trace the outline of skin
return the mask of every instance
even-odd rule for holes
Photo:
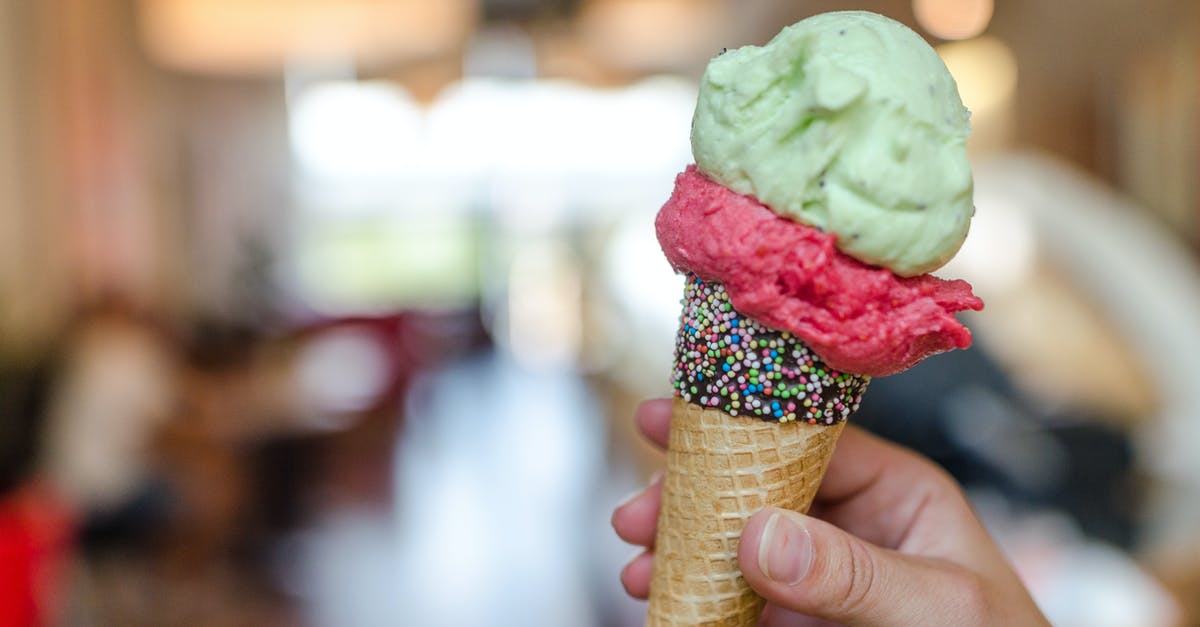
[[[738,561],[747,583],[769,602],[759,624],[773,627],[819,625],[835,623],[870,626],[945,625],[1049,625],[952,478],[925,458],[850,426],[845,429],[809,515],[769,508],[754,514],[744,527]],[[622,540],[645,548],[620,574],[628,594],[642,600],[648,596],[653,558],[653,545],[662,489],[661,476],[615,509],[611,523]],[[667,398],[644,402],[635,413],[638,427],[652,443],[666,448],[672,404]]]

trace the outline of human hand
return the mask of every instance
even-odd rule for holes
[[[978,519],[955,480],[931,462],[910,451],[848,426],[843,432],[809,515],[769,507],[755,514],[746,522],[739,547],[739,566],[748,584],[768,602],[759,625],[774,627],[823,624],[823,620],[866,626],[955,625],[1049,625],[1003,555]],[[615,509],[611,522],[620,538],[647,549],[626,566],[620,577],[629,595],[642,599],[648,597],[662,485],[661,477]],[[655,445],[666,447],[671,413],[671,401],[662,399],[643,402],[635,413],[638,427]]]

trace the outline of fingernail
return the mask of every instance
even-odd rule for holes
[[[769,579],[788,585],[793,585],[801,581],[810,570],[813,559],[813,543],[810,534],[787,515],[777,512],[772,515],[764,526],[759,543],[758,560],[760,569]]]
[[[640,495],[641,495],[644,489],[636,489],[620,499],[614,508],[614,512],[623,508]]]

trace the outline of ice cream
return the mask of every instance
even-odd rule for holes
[[[692,144],[695,160],[703,174],[738,193],[750,195],[781,215],[837,235],[837,248],[866,263],[885,267],[902,276],[918,275],[938,268],[953,256],[965,238],[971,216],[973,183],[965,148],[970,118],[941,59],[919,36],[898,22],[868,12],[840,12],[818,15],[786,28],[764,47],[746,46],[715,57],[704,72],[693,123]]]
[[[885,269],[868,266],[834,249],[835,236],[781,217],[754,199],[717,184],[691,167],[677,177],[675,191],[656,217],[656,231],[664,252],[674,268],[723,285],[737,311],[770,327],[797,335],[832,368],[861,375],[884,376],[905,370],[931,354],[971,345],[971,334],[952,314],[967,309],[982,309],[983,303],[963,280],[947,281],[928,275],[901,278]]]
[[[983,306],[964,281],[946,281],[926,274],[952,257],[964,239],[972,212],[972,178],[964,151],[969,119],[945,66],[919,36],[887,18],[859,11],[819,15],[787,28],[766,46],[735,49],[713,59],[705,73],[693,122],[692,141],[696,164],[677,176],[675,190],[655,221],[658,239],[671,265],[686,277],[672,379],[675,393],[648,611],[648,625],[754,625],[764,605],[738,571],[738,541],[746,518],[765,506],[808,510],[846,422],[854,414],[871,377],[896,373],[935,353],[969,346],[972,336],[953,314]]]

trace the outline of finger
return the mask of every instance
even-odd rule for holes
[[[839,439],[824,480],[818,491],[811,513],[867,541],[884,547],[912,553],[925,553],[952,538],[956,548],[979,539],[977,531],[983,531],[956,483],[940,467],[911,451],[881,439],[855,427],[847,427]]]
[[[614,510],[611,520],[611,524],[619,537],[629,543],[645,547],[652,547],[655,537],[660,506],[663,480],[661,473],[653,479],[647,488],[628,499]]]
[[[669,425],[672,409],[672,399],[654,399],[641,402],[635,413],[635,420],[639,429],[652,443],[661,448],[666,448],[669,436]]]
[[[889,475],[898,474],[906,478],[918,474],[922,475],[940,473],[937,467],[916,453],[878,437],[852,425],[847,425],[838,441],[828,469],[828,474],[820,488],[817,498],[829,502],[856,498],[875,487]]]
[[[769,509],[752,516],[744,530],[739,552],[739,563],[746,581],[769,602],[805,615],[857,625],[961,624],[970,617],[985,616],[986,605],[981,581],[965,569],[940,560],[908,556],[870,544],[822,521],[784,510]]]
[[[652,575],[653,553],[647,550],[637,556],[625,566],[620,575],[622,584],[628,594],[635,598],[644,600],[648,598]]]

